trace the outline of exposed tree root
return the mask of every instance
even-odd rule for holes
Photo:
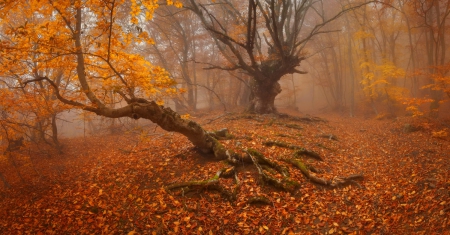
[[[279,114],[278,116],[281,118],[283,118],[295,121],[310,122],[320,122],[327,123],[328,121],[324,119],[318,117],[308,116],[310,115],[306,116],[300,117],[288,115],[289,114]]]
[[[316,146],[321,147],[319,148],[327,149],[327,150],[335,152],[337,150],[335,150],[324,145],[320,143],[316,143]]]
[[[317,160],[323,161],[323,159],[320,155],[315,152],[296,145],[289,144],[284,142],[276,141],[266,141],[262,143],[264,144],[264,145],[269,147],[274,146],[287,148],[295,150],[298,150],[293,154],[297,157],[304,155],[311,157]]]
[[[213,185],[218,184],[220,175],[222,172],[222,170],[221,170],[217,172],[217,173],[214,177],[207,180],[201,181],[192,181],[175,183],[170,185],[166,187],[166,189],[171,190],[175,189],[180,188],[195,186],[204,186],[204,187]]]
[[[211,136],[218,140],[226,140],[233,139],[236,137],[232,135],[231,135],[226,127],[222,129],[217,131],[212,132],[208,132]]]
[[[266,158],[260,153],[252,149],[246,151],[249,156],[252,160],[254,165],[255,165],[262,180],[270,185],[285,191],[292,192],[296,190],[300,186],[298,182],[293,181],[288,178],[289,174],[287,169],[276,163]],[[265,172],[263,168],[260,164],[264,164],[269,166],[273,168],[285,177],[282,179],[278,179],[269,175]]]
[[[289,172],[287,168],[277,162],[265,157],[263,154],[253,149],[244,150],[245,154],[239,154],[224,147],[219,141],[221,139],[229,139],[235,137],[229,134],[228,129],[223,129],[213,132],[207,132],[212,144],[213,153],[216,159],[224,159],[232,165],[236,166],[244,162],[251,162],[256,168],[261,181],[269,185],[284,191],[293,192],[300,187],[299,182],[294,181],[289,178]],[[279,141],[267,141],[263,143],[266,146],[276,146],[295,150],[294,157],[282,160],[288,163],[299,169],[305,177],[307,177],[311,182],[333,188],[354,183],[360,185],[353,180],[364,178],[362,175],[353,175],[346,177],[336,177],[331,180],[327,180],[316,175],[319,171],[315,168],[302,162],[300,157],[305,156],[313,158],[320,161],[323,161],[322,157],[314,151],[307,150],[302,147]],[[183,193],[189,191],[196,189],[202,189],[215,190],[231,201],[236,200],[238,191],[241,185],[235,167],[230,167],[219,170],[214,177],[201,181],[192,181],[175,183],[167,186],[166,189],[171,190],[182,189]],[[228,178],[234,176],[235,184],[231,190],[220,183],[220,178]],[[271,204],[269,199],[261,197],[256,197],[248,199],[250,204],[256,203]]]
[[[243,114],[238,116],[227,118],[227,120],[232,120],[249,119],[254,120],[258,122],[264,122],[264,120],[263,119],[259,117],[259,115],[250,114],[246,113],[248,114]]]
[[[305,177],[307,177],[310,181],[323,185],[328,185],[328,182],[324,179],[318,177],[308,169],[308,166],[298,159],[291,158],[289,159],[285,159],[286,162],[290,163],[299,169]]]
[[[266,197],[262,196],[253,196],[255,197],[251,197],[246,201],[250,204],[259,204],[270,205],[274,204]]]
[[[181,188],[183,192],[191,191],[196,188],[199,189],[204,189],[215,190],[219,192],[226,198],[232,201],[236,199],[241,184],[235,172],[234,166],[229,168],[225,168],[218,171],[214,177],[207,180],[201,181],[191,181],[175,183],[170,185],[166,186],[166,190],[173,190]],[[231,192],[220,184],[219,178],[226,178],[235,176],[235,186]]]
[[[322,135],[317,135],[317,137],[328,138],[326,139],[338,141],[338,139],[335,135],[331,134],[320,134]]]
[[[320,155],[313,151],[302,148],[302,149],[297,150],[294,154],[295,157],[301,157],[299,156],[305,155],[320,161],[323,161],[323,159]]]
[[[278,172],[285,177],[289,177],[289,173],[288,170],[279,164],[266,158],[264,155],[257,151],[253,149],[249,149],[248,148],[247,153],[250,157],[256,157],[257,163],[266,165],[274,169]]]
[[[231,114],[232,113],[226,112],[225,113],[217,117],[209,119],[206,119],[209,121],[203,124],[209,124],[219,119]]]
[[[292,149],[294,150],[303,149],[302,147],[295,145],[290,144],[285,142],[279,141],[265,141],[264,140],[263,145],[270,147],[274,146],[286,148]]]
[[[292,129],[301,130],[303,129],[303,127],[297,124],[287,123],[277,123],[278,125],[290,128]]]
[[[349,175],[351,176],[345,177],[336,177],[332,180],[327,180],[319,177],[314,173],[312,171],[309,166],[305,165],[303,162],[298,159],[291,158],[289,159],[285,159],[285,161],[290,163],[300,170],[303,174],[304,176],[308,178],[311,182],[326,186],[332,187],[332,188],[336,187],[343,186],[353,183],[354,183],[358,184],[353,180],[362,179],[363,179],[363,175],[359,174]]]
[[[278,134],[276,134],[276,136],[288,138],[295,138],[293,137],[292,136],[280,133]]]

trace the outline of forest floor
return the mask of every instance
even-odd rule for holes
[[[253,148],[275,161],[293,154],[294,150],[274,146],[267,147],[262,144],[268,140],[281,141],[306,148],[320,154],[325,161],[307,161],[320,171],[319,176],[326,179],[354,174],[363,174],[364,178],[344,187],[330,188],[312,183],[294,168],[290,168],[291,177],[300,183],[300,188],[294,192],[284,192],[267,185],[261,185],[256,169],[252,164],[244,163],[237,170],[241,185],[236,201],[229,201],[216,191],[199,189],[185,193],[181,190],[168,191],[163,188],[169,184],[189,180],[207,180],[227,164],[222,161],[214,161],[211,156],[199,154],[184,136],[152,128],[137,134],[132,131],[120,135],[96,136],[84,138],[62,139],[65,146],[63,155],[28,147],[15,154],[15,168],[6,160],[0,161],[0,172],[11,186],[7,189],[0,181],[0,234],[7,234],[450,234],[450,138],[443,135],[450,123],[404,117],[382,120],[343,117],[335,114],[322,117],[329,122],[309,122],[263,116],[212,113],[190,117],[209,130],[217,130],[226,127],[235,138],[221,141],[226,147],[233,149]],[[254,196],[263,196],[271,201],[267,204],[252,204],[247,200]],[[231,187],[233,180],[219,179],[225,187]],[[338,140],[321,137],[330,134]]]

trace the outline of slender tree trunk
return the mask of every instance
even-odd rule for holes
[[[363,38],[362,40],[363,52],[364,63],[369,63],[368,52],[367,42],[366,38]],[[375,105],[375,103],[373,97],[373,93],[372,89],[370,89],[367,95],[370,101],[372,108],[376,115],[378,115],[378,111]],[[364,6],[364,11],[363,26],[362,24],[364,30],[364,25],[366,24],[367,18],[366,6]],[[372,72],[367,65],[365,69],[366,70],[366,74],[368,74]],[[371,83],[369,79],[368,82],[367,86],[370,87]]]
[[[352,36],[350,31],[348,31],[348,58],[349,64],[350,84],[350,117],[354,117],[355,116],[354,112],[356,111],[354,109],[355,105],[355,101],[354,97],[355,91],[354,93],[355,83],[355,78],[353,66],[352,47]],[[350,26],[347,15],[346,17],[346,21],[348,26]]]
[[[412,38],[412,34],[411,29],[410,22],[408,18],[409,17],[405,17],[405,21],[407,25],[408,33],[409,46],[410,50],[410,55],[412,63],[412,69],[413,73],[415,73],[416,67],[416,60],[414,50],[415,50],[414,47]],[[418,77],[415,75],[413,75],[412,80],[412,93],[413,97],[418,97],[419,90]]]
[[[56,118],[56,114],[53,114],[51,118],[52,134],[52,140],[59,152],[61,152],[62,151],[61,146],[58,139],[58,132]]]

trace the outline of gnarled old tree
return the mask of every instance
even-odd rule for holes
[[[215,40],[225,58],[228,60],[229,64],[224,66],[212,65],[209,69],[242,70],[252,78],[252,95],[248,111],[259,113],[276,113],[276,108],[274,104],[276,96],[282,91],[279,82],[284,75],[297,73],[302,74],[306,73],[298,68],[300,64],[307,56],[305,49],[306,44],[316,35],[331,32],[323,28],[346,12],[361,6],[346,6],[342,11],[330,16],[324,13],[322,6],[324,2],[320,0],[287,0],[283,1],[273,0],[248,0],[248,4],[244,6],[245,2],[229,0],[221,0],[209,2],[190,0],[186,7],[198,15],[204,26]]]
[[[85,0],[62,1],[24,0],[18,1],[9,0],[0,9],[0,18],[2,33],[0,52],[0,77],[16,77],[16,87],[24,87],[37,82],[45,82],[51,86],[57,99],[66,105],[92,112],[105,117],[113,118],[128,117],[136,119],[143,118],[153,121],[165,130],[183,134],[202,152],[209,153],[217,159],[225,159],[233,165],[241,161],[249,161],[257,167],[262,179],[282,189],[290,190],[296,186],[288,177],[288,171],[279,164],[249,149],[240,154],[225,149],[218,140],[226,135],[226,131],[208,132],[195,122],[181,118],[177,113],[159,103],[161,96],[169,96],[177,92],[173,81],[165,70],[151,64],[138,54],[140,47],[147,46],[153,42],[141,27],[136,27],[144,21],[150,20],[154,11],[158,6],[156,1],[138,1],[116,0]],[[280,61],[264,60],[262,68],[270,71],[256,70],[262,76],[266,73],[278,77],[282,72],[275,72],[279,66],[288,72],[296,72],[295,65],[299,63],[303,57],[286,58]],[[335,186],[361,176],[342,177],[340,181],[329,181],[321,179],[308,171],[307,166],[293,158],[287,161],[298,167],[311,181],[326,185]],[[190,182],[174,185],[168,188],[216,184],[219,176],[229,174],[233,170],[224,170],[211,180]],[[284,178],[279,180],[266,172],[260,165],[265,165],[278,171]],[[52,71],[62,70],[72,71],[77,75],[62,79]],[[112,108],[111,90],[122,99],[123,105]],[[299,150],[301,154],[313,154],[298,147],[279,143],[267,143],[267,145],[278,145]],[[280,53],[285,49],[275,49],[282,44],[276,42],[270,50]],[[253,41],[247,43],[249,51],[257,41],[256,36],[252,36]],[[256,35],[256,29],[254,24],[250,29],[249,34]],[[255,14],[257,5],[253,4],[250,13]],[[262,103],[255,106],[262,111]],[[316,29],[310,36],[321,32]],[[13,22],[8,21],[12,17],[17,19]],[[31,60],[33,65],[32,69],[28,66]],[[298,50],[296,46],[288,50]],[[275,81],[267,81],[264,86]],[[272,108],[263,108],[266,112]]]

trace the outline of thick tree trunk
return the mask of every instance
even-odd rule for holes
[[[171,131],[179,133],[187,137],[194,146],[198,148],[201,152],[208,153],[213,153],[215,158],[220,159],[225,159],[230,157],[227,151],[217,140],[212,133],[206,131],[197,123],[193,121],[181,118],[181,116],[170,108],[159,105],[154,102],[139,98],[126,101],[130,104],[124,107],[113,109],[107,107],[99,108],[84,107],[85,110],[96,113],[98,115],[111,118],[130,117],[136,119],[142,118],[147,119],[157,124],[158,126],[167,131]]]
[[[277,95],[281,93],[282,90],[280,85],[277,80],[273,82],[273,80],[269,81],[259,82],[259,80],[253,79],[251,86],[252,86],[252,93],[250,97],[250,104],[248,110],[249,112],[253,112],[261,114],[278,113],[274,103]]]

